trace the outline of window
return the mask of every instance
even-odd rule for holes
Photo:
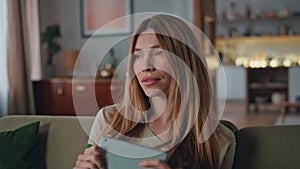
[[[8,81],[7,62],[7,24],[8,26],[7,19],[7,0],[1,0],[0,3],[0,50],[0,117],[7,114],[8,108]]]

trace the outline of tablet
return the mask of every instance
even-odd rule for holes
[[[167,158],[167,153],[154,149],[135,144],[120,140],[108,137],[101,137],[99,145],[105,157],[107,164],[107,168],[110,169],[138,169],[140,168],[139,163],[144,160],[149,159],[158,159],[162,160],[166,162]]]

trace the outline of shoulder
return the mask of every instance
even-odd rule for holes
[[[233,131],[232,130],[221,123],[220,122],[216,130],[218,133],[221,140],[221,142],[227,143],[230,142],[235,142],[235,135]]]
[[[90,144],[94,144],[98,142],[99,139],[101,134],[106,127],[107,129],[108,124],[105,117],[109,114],[113,112],[112,111],[115,106],[116,105],[109,105],[111,106],[104,107],[99,110],[95,118],[91,129],[88,143]]]
[[[232,130],[221,123],[220,122],[216,130],[218,134],[220,139],[219,140],[220,149],[219,156],[219,165],[221,169],[231,169],[232,167],[234,156],[236,143],[235,134]]]
[[[101,120],[99,121],[104,121],[105,119],[104,117],[112,114],[112,110],[117,106],[115,105],[111,105],[104,107],[99,110],[97,114],[94,122],[95,124],[95,122]]]
[[[228,151],[228,149],[232,149],[230,148],[235,147],[236,141],[235,135],[232,130],[227,127],[221,123],[220,122],[216,130],[218,134],[219,138],[220,154],[223,155],[221,154],[225,155]]]
[[[111,105],[101,108],[98,113],[99,114],[107,113],[111,112],[112,109],[116,108],[116,105],[114,104],[115,105]]]

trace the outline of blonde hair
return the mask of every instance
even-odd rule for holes
[[[218,159],[219,149],[218,136],[215,132],[210,136],[208,140],[203,143],[199,143],[200,134],[208,115],[211,104],[211,84],[209,76],[203,56],[196,55],[201,53],[200,46],[194,34],[187,24],[178,18],[173,16],[163,14],[159,14],[147,19],[142,22],[136,30],[132,38],[129,50],[129,54],[133,53],[138,38],[141,33],[150,28],[154,30],[159,43],[163,49],[175,55],[188,66],[193,76],[189,76],[186,72],[182,72],[183,69],[178,60],[169,59],[170,63],[173,67],[175,78],[170,84],[170,91],[167,95],[167,104],[165,112],[167,112],[170,120],[175,121],[172,130],[172,144],[177,144],[171,157],[168,163],[171,167],[180,168],[187,166],[194,168],[218,168]],[[145,128],[145,123],[141,123],[145,118],[142,112],[147,111],[150,106],[149,101],[138,82],[133,69],[134,58],[130,57],[128,63],[128,75],[125,82],[125,87],[123,99],[119,105],[110,112],[106,113],[104,117],[111,127],[117,131],[115,137],[120,137],[124,135],[132,137],[140,137]],[[112,134],[112,129],[107,129],[100,135]],[[195,93],[195,88],[199,93],[200,98],[194,97]],[[133,121],[124,117],[124,113],[131,119],[138,119]]]

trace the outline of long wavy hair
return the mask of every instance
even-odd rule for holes
[[[175,77],[170,84],[165,112],[168,113],[168,120],[173,122],[172,130],[170,130],[171,135],[170,144],[176,144],[176,146],[168,151],[172,152],[168,163],[171,168],[183,168],[187,167],[194,168],[218,168],[219,148],[218,134],[215,131],[204,143],[200,143],[201,132],[210,110],[212,101],[211,90],[212,87],[201,46],[197,40],[193,32],[185,22],[175,16],[159,14],[145,20],[139,25],[132,37],[129,52],[129,56],[133,53],[140,34],[150,28],[154,30],[155,34],[162,49],[167,51],[176,56],[186,65],[188,66],[193,76],[184,71],[183,65],[178,60],[172,59],[173,55],[168,57],[171,66],[174,72]],[[121,137],[124,135],[131,137],[140,138],[146,126],[145,121],[145,112],[149,109],[151,105],[148,98],[143,91],[137,79],[133,69],[134,57],[129,57],[128,62],[128,69],[123,98],[120,104],[109,112],[104,113],[104,117],[111,127],[104,130],[101,134],[101,136],[114,133],[112,129],[116,131],[114,137]],[[200,97],[193,97],[198,94]]]

